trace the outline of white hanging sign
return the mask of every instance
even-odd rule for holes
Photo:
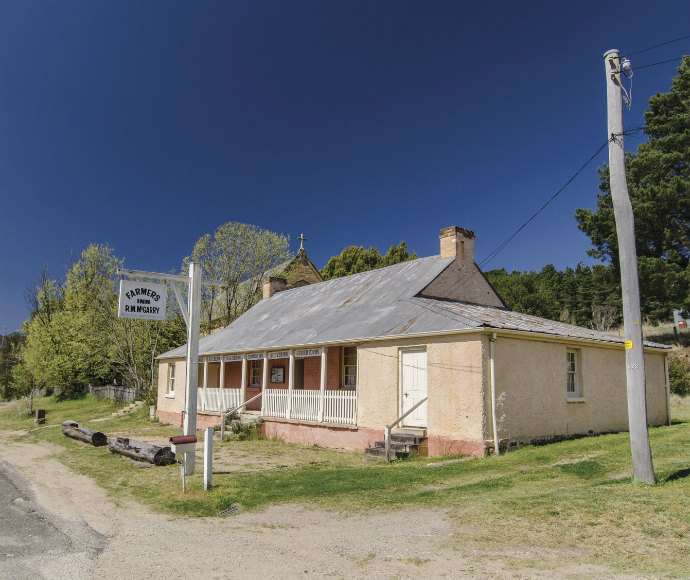
[[[227,355],[224,357],[224,361],[227,362],[237,362],[242,360],[242,355],[238,354],[234,355]]]
[[[167,301],[167,286],[163,284],[125,280],[120,280],[120,287],[118,313],[119,317],[140,319],[157,320],[165,320]]]
[[[268,356],[268,358],[272,360],[289,358],[291,356],[290,355],[289,351],[279,351],[277,352],[270,352]]]
[[[321,348],[316,348],[314,349],[300,349],[295,351],[295,358],[301,358],[321,356],[323,349]]]
[[[264,357],[263,353],[250,353],[247,355],[247,359],[250,360],[262,360]]]

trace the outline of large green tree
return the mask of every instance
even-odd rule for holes
[[[544,318],[603,330],[609,330],[620,321],[620,296],[616,294],[615,283],[612,279],[612,268],[602,265],[591,267],[581,263],[575,268],[567,268],[561,271],[549,264],[540,271],[518,271],[508,272],[504,269],[494,270],[486,272],[486,276],[511,310]]]
[[[397,245],[392,245],[383,257],[376,248],[372,247],[366,249],[362,246],[348,246],[337,256],[331,257],[321,272],[322,277],[326,280],[389,266],[413,259],[418,257],[414,251],[410,254],[404,241]]]
[[[172,315],[166,321],[149,321],[118,318],[116,272],[123,262],[116,257],[109,246],[91,244],[84,250],[67,271],[65,284],[61,285],[43,274],[30,302],[33,306],[31,318],[24,324],[26,343],[21,353],[22,373],[17,373],[16,381],[23,384],[29,381],[36,386],[58,387],[63,397],[77,396],[85,392],[87,386],[107,383],[117,377],[147,399],[154,397],[157,367],[155,357],[162,352],[183,343],[185,338],[184,325],[179,316]]]
[[[11,399],[22,394],[20,389],[15,380],[17,373],[17,367],[21,365],[21,357],[20,352],[25,340],[23,335],[15,332],[8,335],[2,335],[0,339],[0,398],[5,399]]]
[[[645,317],[653,320],[668,319],[674,307],[690,307],[690,184],[690,57],[685,56],[669,91],[652,96],[645,114],[644,131],[648,138],[647,142],[639,145],[636,152],[627,155],[626,168],[629,194],[634,211],[642,310]],[[610,190],[609,170],[606,165],[600,172],[600,189],[596,210],[578,209],[575,215],[580,229],[590,237],[593,247],[589,254],[611,264],[616,272],[616,280],[619,285],[619,262],[615,220]]]
[[[221,290],[214,286],[207,286],[203,288],[202,313],[206,331],[212,330],[216,320],[221,320],[222,325],[227,325],[255,304],[259,299],[262,280],[266,273],[290,258],[288,237],[250,224],[235,222],[229,222],[219,226],[213,235],[207,233],[197,241],[191,255],[184,259],[183,270],[187,270],[190,261],[201,264],[205,277],[224,281],[228,286]]]

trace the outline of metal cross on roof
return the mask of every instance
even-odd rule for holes
[[[303,248],[303,242],[308,240],[306,239],[302,233],[297,239],[300,240],[300,250],[304,249]]]

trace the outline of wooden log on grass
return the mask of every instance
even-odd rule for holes
[[[71,438],[79,440],[90,444],[96,447],[107,445],[107,436],[101,432],[95,431],[82,425],[80,425],[74,421],[69,420],[62,423],[62,428],[63,434]]]
[[[136,460],[151,463],[158,466],[163,466],[175,463],[175,456],[170,447],[162,447],[123,437],[117,437],[117,440],[111,440],[108,444],[108,449],[113,453],[117,453]]]

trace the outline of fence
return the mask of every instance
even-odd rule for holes
[[[115,400],[128,403],[135,400],[137,393],[135,388],[118,385],[111,385],[93,386],[89,385],[89,393],[100,399],[104,399]]]

